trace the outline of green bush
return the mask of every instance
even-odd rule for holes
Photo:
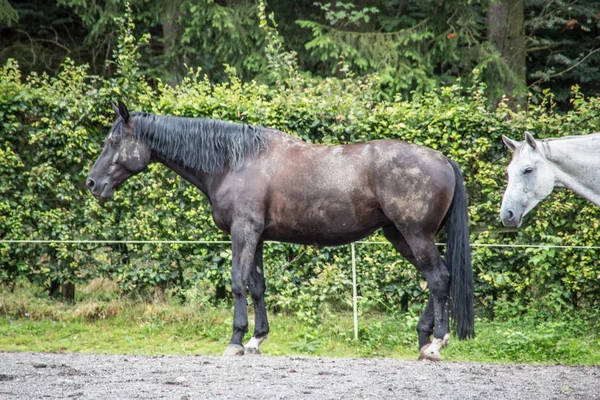
[[[213,84],[193,70],[177,88],[160,83],[150,88],[137,68],[137,43],[131,35],[131,24],[124,23],[119,49],[115,55],[117,74],[109,80],[88,74],[86,68],[66,61],[57,77],[30,75],[22,78],[17,64],[11,60],[0,70],[0,237],[5,239],[228,240],[212,223],[209,204],[199,191],[162,166],[153,164],[146,172],[129,180],[115,195],[113,202],[101,205],[85,190],[84,181],[114,118],[110,102],[125,100],[131,109],[163,114],[213,118],[274,127],[311,142],[333,144],[392,138],[433,147],[462,165],[470,200],[471,239],[473,243],[590,245],[599,243],[598,208],[563,190],[539,206],[527,220],[527,225],[519,231],[502,230],[497,215],[505,183],[504,170],[509,158],[499,138],[503,134],[520,139],[524,130],[533,131],[539,138],[593,132],[600,126],[600,98],[584,98],[574,87],[570,113],[554,113],[551,93],[546,93],[545,102],[514,113],[502,104],[494,112],[487,109],[483,85],[467,88],[455,85],[428,94],[413,102],[381,100],[371,81],[352,78],[313,80],[289,69],[276,86],[241,81],[230,67],[228,82]],[[184,299],[205,301],[215,295],[218,288],[228,288],[231,251],[228,245],[144,244],[56,244],[46,245],[0,244],[0,281],[8,284],[22,278],[45,285],[49,280],[78,283],[100,276],[116,280],[124,292],[141,291],[156,287],[176,289]],[[600,268],[596,251],[475,247],[473,251],[477,306],[480,314],[508,316],[506,304],[517,314],[531,307],[559,313],[576,308],[598,310]],[[315,248],[270,244],[264,247],[270,308],[295,313],[306,321],[317,322],[319,312],[329,307],[344,309],[351,307],[350,248]],[[407,309],[413,303],[423,304],[426,294],[421,276],[388,245],[357,245],[360,304],[362,311]],[[379,233],[372,240],[385,240]]]

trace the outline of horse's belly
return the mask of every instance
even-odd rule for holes
[[[361,239],[365,238],[377,230],[381,226],[377,226],[368,230],[364,230],[355,232],[348,232],[336,234],[325,234],[307,235],[302,233],[295,235],[290,232],[272,235],[266,234],[263,236],[264,240],[271,240],[275,241],[300,244],[324,246],[336,246],[348,244]]]
[[[321,208],[317,207],[305,209],[295,213],[291,212],[278,215],[274,218],[268,218],[263,234],[265,239],[295,243],[323,245],[337,245],[346,244],[366,237],[389,221],[380,209],[358,209],[348,206],[340,205],[336,207]]]

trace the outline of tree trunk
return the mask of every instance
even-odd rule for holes
[[[178,35],[176,22],[178,15],[178,1],[170,1],[164,3],[164,9],[162,21],[163,45],[163,53],[166,64],[172,72],[168,76],[167,81],[170,85],[174,86],[181,82],[181,75],[179,72],[179,58],[175,51],[177,37]]]
[[[60,282],[57,280],[50,279],[49,294],[49,296],[53,298],[56,298],[58,295],[60,288]]]
[[[62,296],[63,300],[67,302],[72,304],[75,300],[75,285],[71,283],[62,283],[57,280],[51,280],[49,290],[49,296],[55,298]]]
[[[71,304],[75,303],[75,285],[72,283],[63,283],[61,287],[61,291],[64,302],[65,301]]]
[[[218,306],[220,302],[227,297],[227,295],[226,286],[220,284],[216,286],[215,295],[215,299],[214,304]]]
[[[168,55],[170,53],[172,45],[175,28],[175,24],[173,21],[174,17],[169,5],[165,5],[165,11],[163,15],[162,25],[163,39],[163,51],[164,55]]]
[[[524,105],[526,98],[526,53],[524,23],[524,0],[499,0],[496,2],[491,3],[488,15],[488,38],[494,45],[497,51],[499,52],[509,71],[503,80],[502,84],[504,93],[509,99],[509,107],[514,108],[518,105]],[[500,98],[493,98],[494,106],[496,106]]]

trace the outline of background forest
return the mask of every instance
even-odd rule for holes
[[[433,147],[462,165],[470,201],[470,225],[476,288],[476,313],[481,320],[520,318],[527,314],[546,326],[527,337],[509,333],[513,345],[544,349],[540,359],[552,359],[559,352],[573,362],[589,347],[579,339],[558,346],[554,344],[569,331],[584,336],[597,328],[600,293],[600,256],[597,249],[526,247],[532,244],[587,246],[600,244],[598,208],[569,192],[560,190],[533,211],[522,230],[502,229],[498,215],[509,157],[500,140],[502,134],[521,140],[525,129],[542,138],[600,131],[600,7],[597,1],[512,0],[488,1],[455,0],[322,2],[306,1],[165,1],[0,0],[0,240],[229,240],[213,225],[207,200],[193,187],[158,164],[125,183],[111,203],[101,204],[85,189],[84,180],[115,117],[110,104],[123,99],[131,110],[220,119],[275,127],[311,142],[334,144],[393,137]],[[48,293],[72,300],[81,299],[84,292],[67,290],[101,279],[114,283],[118,296],[154,297],[157,292],[177,301],[209,309],[215,304],[229,304],[230,246],[151,243],[80,244],[70,243],[17,244],[4,242],[0,244],[0,288],[10,292],[24,283]],[[351,309],[350,249],[270,244],[265,249],[268,306],[274,313],[293,314],[296,319],[317,327],[327,313]],[[421,309],[428,294],[424,280],[390,245],[357,245],[361,313],[395,313]],[[0,290],[0,314],[23,316],[28,309],[4,300]],[[374,330],[360,334],[374,345],[382,339]],[[94,306],[95,315],[111,314],[102,306]],[[492,247],[488,245],[524,245],[520,248]],[[387,336],[396,338],[395,327]],[[370,240],[384,240],[376,234]]]
[[[284,47],[295,54],[300,70],[309,75],[321,77],[344,75],[338,63],[342,60],[357,77],[377,73],[382,95],[391,98],[399,93],[406,99],[461,80],[465,84],[470,84],[474,67],[479,70],[491,101],[495,102],[503,95],[511,96],[523,105],[529,92],[533,101],[539,101],[543,90],[550,87],[556,99],[564,108],[572,85],[578,84],[585,95],[594,96],[600,93],[599,49],[600,11],[596,0],[422,0],[346,1],[316,2],[312,0],[267,1],[265,13],[273,15]],[[148,44],[141,49],[140,69],[150,82],[159,79],[172,83],[180,82],[189,67],[200,67],[212,83],[225,80],[225,65],[235,67],[243,81],[264,81],[268,61],[264,54],[265,39],[260,27],[256,0],[182,0],[162,1],[130,0],[136,37],[148,34]],[[115,64],[108,62],[117,44],[120,20],[125,10],[124,0],[49,0],[27,1],[1,0],[0,5],[0,64],[11,58],[17,59],[23,72],[35,71],[56,74],[66,56],[79,64],[88,63],[93,74],[108,76],[115,72]]]

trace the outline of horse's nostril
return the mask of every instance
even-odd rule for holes
[[[89,190],[93,190],[96,184],[94,180],[90,178],[88,178],[86,182],[86,185]]]
[[[508,213],[508,218],[509,220],[513,220],[515,215],[513,211],[511,210],[509,210]]]

